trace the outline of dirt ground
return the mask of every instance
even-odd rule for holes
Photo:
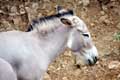
[[[72,52],[68,50],[66,50],[63,54],[56,58],[56,60],[50,65],[46,74],[45,75],[44,79],[47,80],[120,80],[120,41],[115,40],[114,37],[115,34],[120,31],[120,0],[71,0],[23,0],[0,0],[0,31],[19,30],[25,31],[32,20],[42,16],[50,15],[55,13],[55,6],[57,5],[61,5],[68,8],[72,8],[80,18],[84,20],[88,26],[89,30],[91,33],[94,42],[97,47],[99,52],[100,58],[96,65],[92,66],[75,66],[75,56],[71,54]]]

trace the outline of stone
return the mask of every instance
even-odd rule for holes
[[[92,27],[95,27],[95,23],[90,23],[91,28]]]
[[[75,64],[81,66],[82,66],[86,65],[82,56],[78,55],[80,56],[76,56],[75,60]]]
[[[20,14],[25,14],[25,12],[26,14],[25,9],[23,5],[21,5],[19,6],[20,10],[20,12],[19,10]]]
[[[102,9],[105,11],[109,10],[108,9],[105,5],[102,5]]]
[[[82,3],[82,1],[80,1],[82,0],[78,1],[78,5],[81,5]]]
[[[104,11],[100,11],[100,13],[102,16],[106,14],[105,13]]]
[[[47,73],[45,73],[44,80],[51,80],[51,78],[49,74]]]
[[[111,22],[108,17],[108,15],[103,15],[105,16],[101,16],[99,19],[99,21],[105,24],[107,24],[107,25],[111,23]]]
[[[106,20],[108,17],[107,15],[103,15],[105,16],[101,16],[99,19],[100,22],[101,20],[101,22]]]
[[[118,74],[117,79],[118,80],[120,80],[120,74]]]
[[[118,23],[116,27],[119,29],[120,29],[120,23]]]
[[[118,61],[112,61],[108,64],[108,68],[111,69],[116,69],[120,66],[120,62]]]
[[[10,10],[12,13],[17,12],[17,7],[16,6],[12,6]]]
[[[65,51],[64,55],[67,56],[71,57],[72,56],[72,52],[70,51]]]
[[[90,0],[82,0],[83,6],[85,6],[85,7],[89,5],[90,4]]]
[[[42,0],[45,2],[50,2],[50,0]]]
[[[67,77],[63,77],[62,80],[69,80]]]
[[[10,12],[12,13],[8,13],[14,15],[18,14],[17,7],[16,6],[12,6],[10,9]]]

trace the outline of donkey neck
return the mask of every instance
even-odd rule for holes
[[[43,58],[48,60],[44,60],[46,64],[50,64],[57,56],[65,50],[68,39],[69,34],[70,30],[70,28],[63,24],[58,20],[57,20],[55,21],[53,22],[55,23],[51,22],[53,23],[47,22],[50,24],[54,23],[53,24],[53,26],[50,26],[46,28],[43,26],[38,25],[40,26],[38,27],[42,27],[44,28],[39,28],[34,30],[30,33],[32,33],[32,37],[33,35],[37,40],[38,38],[38,41],[40,49],[44,55],[45,56],[47,56],[47,58]],[[42,33],[42,31],[44,32],[45,30],[48,32],[46,33]],[[47,30],[47,28],[48,28],[50,29]],[[41,56],[41,53],[37,53],[40,54]]]

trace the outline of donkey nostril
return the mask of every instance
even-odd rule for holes
[[[90,59],[88,59],[88,63],[91,67],[92,65],[92,63]]]
[[[91,66],[95,64],[98,60],[98,58],[96,56],[91,59],[93,60],[88,59],[88,64]]]
[[[97,62],[98,59],[95,55],[95,61]]]
[[[94,58],[93,56],[94,64],[98,61],[97,60],[99,59],[95,56]]]

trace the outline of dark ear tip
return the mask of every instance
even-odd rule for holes
[[[56,5],[56,10],[58,10],[58,11],[64,8],[60,5]]]
[[[74,11],[71,9],[69,9],[69,14],[70,12],[73,16],[74,15]]]

